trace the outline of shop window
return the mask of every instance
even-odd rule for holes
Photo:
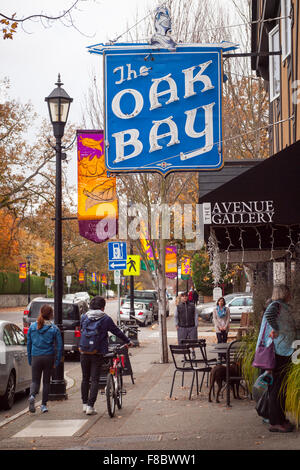
[[[291,54],[291,46],[292,34],[291,19],[289,16],[291,12],[291,0],[281,0],[281,32],[282,54],[282,62]]]
[[[280,55],[269,55],[269,72],[270,94],[270,101],[274,100],[280,96]],[[280,51],[280,42],[279,25],[278,25],[270,31],[269,36],[269,52],[276,52]]]

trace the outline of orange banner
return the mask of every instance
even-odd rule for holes
[[[104,154],[104,136],[103,131],[77,131],[78,167],[78,220],[99,220],[105,217],[118,218],[118,202],[116,192],[116,177],[108,177],[105,165]]]

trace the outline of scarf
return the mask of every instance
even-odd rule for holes
[[[226,309],[225,305],[223,308],[220,308],[219,304],[217,307],[217,313],[220,319],[221,318],[222,318],[226,316]]]

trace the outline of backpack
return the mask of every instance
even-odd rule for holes
[[[193,293],[191,290],[188,295],[188,300],[192,302],[193,300]]]
[[[88,317],[82,322],[82,326],[79,349],[84,353],[89,353],[94,354],[100,352],[100,339],[99,332],[101,321],[103,319],[89,319]]]

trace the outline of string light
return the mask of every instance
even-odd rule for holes
[[[242,264],[244,261],[244,257],[245,251],[244,246],[243,235],[241,234],[247,230],[243,230],[240,226],[239,228],[240,230],[240,234],[239,239],[241,243],[242,253]]]
[[[210,231],[210,235],[208,241],[207,247],[209,255],[210,261],[209,267],[214,281],[214,286],[218,285],[221,277],[221,267],[219,249],[217,238],[214,230],[211,227]]]
[[[289,238],[290,242],[289,246],[286,251],[290,254],[291,259],[293,255],[292,247],[295,247],[295,245],[292,238],[292,231],[290,226],[289,228],[289,233],[287,237]],[[298,235],[298,241],[299,239],[299,233]]]
[[[226,239],[230,240],[229,241],[229,244],[226,250],[226,269],[228,269],[229,261],[229,253],[230,247],[234,247],[233,243],[232,245],[232,239],[231,241],[230,234],[227,226],[226,229]]]
[[[262,248],[261,241],[262,241],[261,239],[261,235],[257,227],[255,227],[256,233],[257,238],[258,236],[259,242],[259,249],[261,252]]]
[[[275,240],[274,238],[274,234],[276,230],[272,225],[271,240],[271,256],[270,260],[275,262],[273,254],[274,250],[274,244]]]

